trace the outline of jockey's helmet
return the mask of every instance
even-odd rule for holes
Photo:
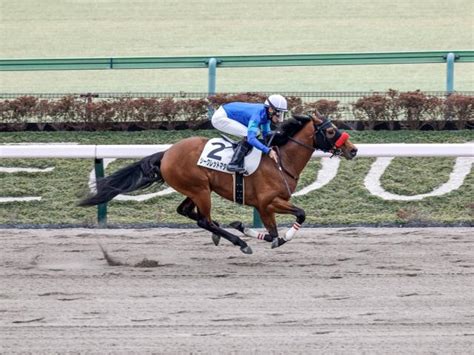
[[[268,97],[265,101],[264,105],[268,108],[272,108],[274,113],[276,116],[279,122],[282,122],[284,118],[284,112],[288,112],[287,104],[287,100],[281,95],[277,94],[273,94]]]
[[[274,95],[271,95],[266,99],[265,104],[266,107],[270,107],[277,111],[283,112],[287,112],[288,111],[287,106],[287,100],[282,95],[276,94],[272,94]]]

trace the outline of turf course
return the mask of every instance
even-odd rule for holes
[[[444,196],[426,198],[419,201],[386,201],[369,193],[364,186],[364,179],[370,168],[373,158],[361,158],[350,162],[342,160],[336,178],[327,185],[306,195],[292,198],[295,203],[306,210],[308,224],[329,225],[370,224],[411,225],[468,224],[472,222],[474,186],[474,173],[470,173],[460,188]],[[87,185],[89,174],[93,168],[93,161],[80,159],[58,160],[2,160],[1,165],[5,167],[34,167],[39,168],[56,167],[51,173],[18,173],[14,174],[0,173],[2,181],[1,197],[24,196],[42,196],[42,201],[4,203],[0,205],[0,224],[68,224],[91,225],[96,221],[96,208],[87,209],[75,207],[76,202],[89,190]],[[429,192],[447,181],[452,170],[454,158],[395,158],[381,179],[382,185],[389,192],[405,195],[415,195]],[[140,144],[171,143],[190,135],[217,136],[215,130],[171,132],[152,131],[121,133],[114,132],[92,133],[63,132],[21,133],[2,133],[0,137],[3,143],[36,142],[77,142],[83,144]],[[112,201],[109,205],[109,224],[143,224],[190,223],[190,221],[176,214],[175,209],[183,198],[180,194],[176,193],[141,202],[123,201]],[[474,140],[474,131],[453,131],[449,132],[350,132],[355,143],[379,143],[414,142],[460,143]],[[250,223],[252,219],[253,208],[239,206],[214,195],[213,202],[214,218],[224,223],[229,223],[237,219]],[[311,161],[304,171],[298,186],[298,190],[314,181],[321,164],[319,159]],[[132,161],[127,160],[116,160],[107,167],[107,174]],[[279,216],[278,221],[283,224],[293,222],[293,217]],[[159,191],[155,186],[145,192]]]
[[[305,0],[258,1],[206,0],[161,1],[143,0],[71,0],[24,0],[16,1],[0,0],[1,34],[0,58],[54,58],[136,56],[164,56],[274,54],[458,50],[474,48],[472,13],[474,4],[471,0],[425,0],[421,1],[399,0],[361,0],[356,2],[348,0],[321,1]],[[308,67],[217,69],[217,90],[221,92],[264,91],[384,91],[390,88],[403,91],[413,90],[434,91],[445,90],[445,64]],[[25,72],[0,72],[1,91],[14,93],[29,92],[207,92],[207,69],[182,70],[113,70],[91,71]],[[455,90],[472,90],[474,86],[474,64],[455,64]]]

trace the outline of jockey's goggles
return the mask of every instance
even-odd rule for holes
[[[283,111],[279,111],[281,110],[274,109],[273,113],[271,114],[277,116],[279,122],[282,122],[284,118],[285,112]]]

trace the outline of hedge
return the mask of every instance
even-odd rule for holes
[[[0,100],[0,129],[4,131],[41,130],[134,130],[157,129],[194,129],[209,126],[208,112],[222,104],[233,101],[256,102],[263,102],[267,96],[256,93],[242,93],[240,94],[219,94],[205,98],[196,99],[164,98],[139,98],[125,97],[113,99],[94,99],[93,95],[85,95],[85,97],[65,96],[59,99],[39,99],[33,96],[23,96],[10,100]],[[319,100],[312,102],[305,102],[299,97],[291,96],[287,97],[291,113],[300,114],[317,110],[340,125],[346,125],[360,129],[376,129],[382,127],[386,129],[459,129],[472,128],[474,113],[474,96],[452,94],[446,97],[429,96],[420,91],[404,92],[389,90],[384,93],[377,93],[362,97],[350,104],[343,105],[337,100]],[[342,120],[342,112],[349,110],[353,113],[354,121]]]

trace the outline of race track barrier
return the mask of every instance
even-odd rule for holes
[[[99,145],[57,144],[49,143],[47,144],[10,144],[0,145],[0,158],[17,159],[73,158],[92,159],[117,158],[129,159],[140,158],[165,150],[172,146],[169,144],[147,145]],[[393,144],[357,144],[358,150],[358,157],[474,157],[474,143],[440,144],[424,144],[397,143]],[[325,153],[321,151],[315,151],[311,158],[330,157],[331,153]]]
[[[163,145],[91,145],[66,144],[18,144],[0,145],[0,158],[7,159],[94,159],[96,179],[104,176],[104,159],[139,159],[158,152],[167,150],[171,145],[167,144]],[[358,144],[358,157],[474,157],[474,143],[450,144],[421,144],[397,143],[395,144]],[[107,205],[103,204],[98,206],[97,216],[99,225],[105,226],[107,222]],[[312,158],[330,157],[330,154],[319,151],[314,151]],[[261,227],[261,222],[257,213],[254,209],[254,226]]]
[[[372,65],[446,63],[446,92],[451,94],[454,90],[454,63],[474,63],[474,50],[447,50],[445,51],[390,52],[360,53],[335,53],[301,54],[254,55],[216,56],[163,57],[124,57],[78,58],[10,59],[0,59],[0,71],[91,70],[130,69],[159,69],[208,68],[208,88],[209,94],[215,94],[216,80],[216,68],[261,67],[318,66],[343,65]]]

